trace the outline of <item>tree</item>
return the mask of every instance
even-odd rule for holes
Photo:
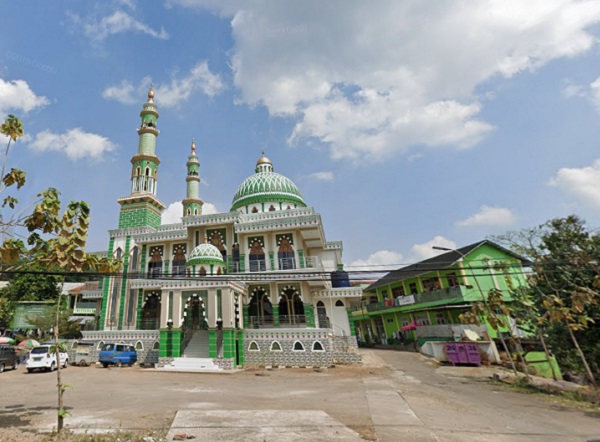
[[[595,382],[595,377],[600,375],[600,328],[594,325],[600,314],[600,236],[586,228],[583,220],[574,215],[553,219],[533,229],[525,229],[521,235],[505,235],[498,241],[509,240],[507,246],[513,250],[529,249],[534,271],[530,280],[529,298],[539,318],[539,324],[548,336],[548,342],[553,348],[562,369],[585,371],[591,382]]]
[[[0,221],[0,230],[6,232],[8,226],[21,227],[27,231],[27,247],[21,239],[8,238],[0,246],[0,264],[4,270],[18,271],[33,264],[42,266],[47,273],[60,276],[63,281],[68,274],[89,271],[96,273],[117,272],[120,267],[120,262],[109,258],[99,258],[85,253],[85,247],[90,217],[90,209],[88,203],[71,201],[65,211],[61,214],[60,192],[54,188],[48,188],[40,193],[31,213],[11,217],[9,221]],[[1,132],[9,137],[2,168],[0,192],[16,184],[18,190],[26,183],[26,173],[14,168],[4,176],[10,143],[24,134],[23,127],[19,119],[10,114],[1,128]],[[57,432],[62,431],[64,419],[67,413],[63,405],[63,396],[65,388],[61,381],[59,354],[56,352],[57,363],[58,417]],[[57,349],[61,325],[61,311],[60,306],[62,287],[56,295],[56,310],[53,326],[55,345]],[[2,208],[16,209],[18,202],[16,198],[9,196],[3,200]]]

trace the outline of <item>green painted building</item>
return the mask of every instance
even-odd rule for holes
[[[471,310],[472,303],[479,301],[493,289],[502,291],[504,301],[510,301],[509,278],[511,286],[516,287],[527,284],[523,268],[529,262],[512,252],[488,240],[484,240],[455,250],[448,250],[432,258],[392,271],[365,289],[361,305],[351,309],[351,318],[361,340],[366,343],[391,343],[418,344],[430,340],[446,340],[452,337],[452,326],[461,324],[459,315]],[[490,338],[496,338],[496,331],[482,318]],[[513,326],[512,333],[519,333]]]
[[[351,302],[358,302],[363,294],[361,289],[351,287],[342,266],[342,242],[326,240],[320,215],[306,203],[299,189],[289,178],[275,172],[273,164],[263,153],[254,167],[254,172],[234,190],[230,212],[204,215],[200,192],[200,163],[195,142],[180,155],[188,173],[181,178],[184,191],[181,223],[161,225],[161,214],[165,206],[157,197],[159,160],[157,156],[158,112],[152,88],[140,114],[141,122],[138,132],[138,148],[132,159],[130,195],[117,200],[121,207],[118,228],[110,231],[108,255],[123,261],[122,275],[104,279],[100,330],[86,333],[85,338],[102,343],[110,340],[131,343],[144,353],[146,360],[165,368],[219,369],[249,366],[323,366],[338,362],[358,362],[356,338],[347,311]],[[173,151],[169,159],[178,158]]]

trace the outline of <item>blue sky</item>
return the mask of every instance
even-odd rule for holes
[[[157,154],[160,158],[158,196],[168,207],[164,222],[177,222],[185,192],[185,165],[193,137],[198,147],[205,213],[228,211],[237,186],[252,173],[263,148],[277,171],[295,181],[307,203],[322,214],[327,240],[343,240],[346,268],[406,264],[432,256],[431,246],[460,247],[490,236],[537,225],[556,217],[577,213],[593,228],[600,224],[600,0],[408,1],[342,1],[320,2],[173,0],[164,3],[133,1],[89,2],[5,2],[0,37],[0,112],[20,116],[28,134],[11,149],[8,166],[26,169],[29,181],[18,198],[31,204],[36,194],[50,185],[60,190],[64,201],[85,199],[93,209],[87,250],[106,250],[109,230],[116,227],[119,209],[116,199],[129,194],[130,157],[136,152],[139,112],[150,83],[154,82],[159,112]]]

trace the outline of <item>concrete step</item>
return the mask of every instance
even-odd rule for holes
[[[174,358],[172,363],[159,369],[166,371],[203,371],[214,372],[223,371],[219,366],[215,365],[211,358],[196,358],[185,357],[181,358]]]

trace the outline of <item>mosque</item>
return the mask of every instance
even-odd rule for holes
[[[84,337],[100,345],[107,342],[121,342],[136,346],[141,363],[150,363],[164,369],[196,369],[217,370],[258,366],[328,366],[338,363],[360,362],[353,322],[349,319],[348,306],[361,300],[362,289],[351,286],[342,264],[342,241],[326,241],[321,217],[304,199],[298,188],[290,179],[276,172],[273,163],[263,154],[258,160],[253,173],[241,183],[234,194],[229,212],[204,215],[200,189],[200,163],[193,140],[187,163],[186,189],[181,223],[161,225],[161,214],[166,207],[157,197],[158,169],[160,161],[156,153],[158,112],[152,87],[141,110],[138,151],[133,155],[130,194],[117,200],[121,207],[117,229],[111,230],[107,254],[122,261],[122,273],[117,277],[105,277],[99,288],[102,298],[98,330],[84,332]]]

